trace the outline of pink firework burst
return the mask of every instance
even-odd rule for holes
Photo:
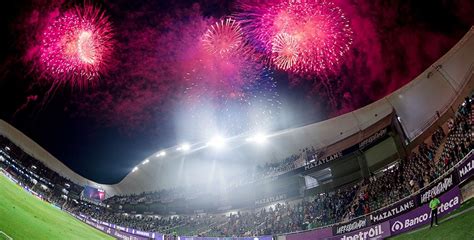
[[[234,55],[241,49],[244,44],[244,40],[242,30],[239,24],[235,20],[231,18],[224,19],[226,20],[221,20],[210,26],[203,36],[202,42],[204,47],[209,53],[214,54],[218,54],[222,56]]]
[[[193,23],[182,27],[183,30],[188,29],[187,33],[181,34],[180,39],[183,43],[183,46],[179,48],[183,61],[178,64],[182,68],[181,72],[186,73],[182,78],[187,82],[188,86],[187,95],[195,101],[203,96],[238,98],[241,96],[241,87],[253,81],[260,73],[264,66],[251,60],[252,56],[251,48],[246,43],[240,26],[232,17],[217,21],[212,24],[208,24],[209,21],[198,16]]]
[[[291,69],[296,63],[298,59],[299,52],[298,41],[295,37],[286,33],[283,33],[276,35],[272,42],[272,62],[279,68],[285,70]]]
[[[249,34],[253,43],[271,56],[273,64],[278,68],[298,73],[316,73],[323,74],[337,71],[345,55],[349,50],[352,43],[352,31],[348,20],[340,8],[333,3],[325,0],[278,0],[269,2],[265,4],[242,4],[243,12],[236,16],[241,20],[243,27]]]
[[[113,38],[112,27],[108,17],[104,12],[93,6],[87,5],[84,7],[78,7],[73,10],[68,11],[53,20],[43,33],[40,50],[40,63],[41,69],[48,79],[52,80],[54,84],[61,85],[68,84],[82,88],[93,85],[100,76],[105,73],[108,67],[113,48]]]
[[[209,124],[209,119],[202,114],[208,113],[219,128],[226,131],[237,133],[241,130],[263,125],[276,113],[280,105],[276,91],[276,84],[264,64],[254,60],[253,51],[246,42],[239,27],[234,20],[220,20],[206,19],[199,15],[188,22],[176,22],[176,28],[181,31],[167,33],[169,39],[175,46],[171,49],[176,49],[176,62],[167,65],[174,65],[174,71],[182,83],[183,91],[180,97],[180,107],[184,119],[192,117],[195,128],[204,128]],[[167,53],[170,49],[164,49]]]

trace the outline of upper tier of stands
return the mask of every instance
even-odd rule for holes
[[[125,213],[116,207],[122,204],[136,203],[146,204],[155,201],[173,198],[180,189],[123,196],[116,196],[108,199],[102,204],[95,204],[80,200],[79,195],[82,187],[59,175],[45,166],[39,161],[28,155],[6,138],[0,137],[0,166],[24,185],[43,196],[46,200],[70,212],[77,214],[81,213],[102,221],[146,231],[153,231],[165,233],[177,232],[182,235],[233,236],[249,236],[275,234],[304,230],[348,220],[375,210],[399,200],[422,188],[435,179],[460,160],[474,147],[472,139],[472,98],[466,98],[454,117],[434,131],[430,137],[414,149],[407,157],[369,178],[333,191],[306,197],[288,202],[281,202],[271,206],[247,209],[228,214],[200,214],[173,216],[143,215]]]
[[[155,174],[156,159],[152,159],[147,167],[131,173],[120,182],[112,185],[99,184],[79,176],[23,134],[0,120],[0,166],[22,184],[43,196],[46,200],[73,213],[82,213],[101,220],[142,230],[167,233],[176,231],[183,235],[252,236],[297,231],[340,222],[378,209],[411,194],[426,185],[456,163],[468,152],[473,149],[472,134],[472,99],[461,99],[473,90],[474,48],[474,29],[471,29],[462,40],[445,55],[410,83],[381,100],[353,112],[322,122],[298,128],[281,131],[270,136],[273,148],[256,151],[249,146],[234,149],[240,153],[234,155],[247,159],[258,160],[260,165],[256,171],[236,181],[237,185],[268,179],[303,165],[321,149],[353,136],[356,142],[368,137],[365,131],[382,119],[396,112],[410,146],[418,144],[408,155],[368,178],[334,190],[264,207],[243,209],[225,214],[221,213],[211,214],[202,213],[174,216],[140,215],[124,212],[120,205],[144,205],[171,202],[184,196],[192,199],[195,194],[200,194],[201,189],[197,187],[183,188],[171,185],[173,178],[166,180],[162,174]],[[95,204],[81,200],[79,196],[85,185],[97,186],[114,195],[102,204]],[[176,153],[170,155],[161,172],[174,172],[173,160],[182,156]],[[460,105],[454,116],[441,126],[433,126],[440,116],[446,116]],[[276,161],[269,156],[284,160]],[[427,131],[434,127],[438,129]]]

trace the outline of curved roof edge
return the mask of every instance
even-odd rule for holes
[[[75,183],[83,186],[87,185],[101,188],[114,192],[113,185],[106,185],[97,183],[82,176],[73,171],[34,141],[17,129],[8,123],[1,119],[0,120],[0,134],[6,137],[16,145],[21,148],[24,152],[39,160],[46,166],[59,174]]]
[[[436,119],[436,112],[445,113],[465,87],[472,87],[467,85],[473,77],[474,61],[474,27],[472,27],[459,42],[442,57],[417,77],[413,80],[384,98],[352,112],[320,122],[301,127],[284,130],[271,134],[273,148],[269,148],[265,151],[256,151],[244,145],[239,147],[239,157],[269,160],[269,156],[282,158],[287,157],[302,148],[309,146],[320,148],[331,145],[356,134],[368,128],[390,114],[395,111],[401,120],[401,124],[408,138],[413,140],[429,127]],[[170,186],[162,174],[156,174],[157,170],[163,171],[173,169],[169,167],[162,167],[163,163],[159,161],[150,162],[147,167],[130,173],[118,183],[112,185],[100,184],[85,178],[74,172],[28,137],[4,121],[0,121],[0,134],[3,134],[29,154],[41,161],[52,170],[81,185],[90,185],[102,188],[111,195],[137,193],[162,189]],[[171,166],[174,161],[167,161]]]

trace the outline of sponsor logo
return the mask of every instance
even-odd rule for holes
[[[452,186],[454,185],[453,176],[453,174],[450,174],[449,176],[445,178],[436,185],[425,192],[421,195],[421,204],[423,204],[429,202],[432,197],[436,196],[445,192]]]
[[[116,226],[117,229],[122,231],[126,231],[126,229],[124,227],[120,226]]]
[[[311,169],[322,164],[332,161],[339,158],[343,156],[343,153],[340,151],[336,153],[328,156],[324,158],[318,160],[312,163],[308,164],[303,168],[306,170]]]
[[[362,141],[359,145],[359,149],[362,149],[366,147],[382,137],[387,133],[387,129],[385,128],[381,130],[380,130],[366,139]]]
[[[470,174],[474,168],[474,160],[473,158],[470,162],[466,162],[468,163],[463,167],[459,169],[459,174],[460,178],[464,178],[465,176]]]
[[[118,239],[129,240],[135,239],[130,236],[124,234],[120,232],[116,231],[114,234],[114,236],[120,238]]]
[[[102,231],[106,231],[105,230],[106,227],[101,225],[96,225],[95,227],[100,230]]]
[[[451,209],[455,207],[459,204],[459,198],[457,195],[456,197],[445,203],[441,203],[440,207],[438,207],[438,214],[442,214],[442,213]]]
[[[411,209],[415,207],[415,201],[414,199],[410,199],[410,200],[397,206],[384,210],[381,211],[370,215],[370,219],[373,223],[382,221],[398,215]]]
[[[431,217],[431,212],[425,212],[425,213],[403,220],[400,219],[392,223],[391,229],[392,233],[395,232],[401,231],[404,229],[418,226],[423,224],[429,221]],[[437,210],[439,215],[443,213],[443,212],[451,210],[456,207],[459,203],[459,198],[458,195],[447,202],[443,203],[442,202],[440,206]]]
[[[363,228],[367,226],[367,220],[365,217],[364,219],[360,219],[350,223],[340,226],[336,227],[335,235],[343,234],[349,232]]]
[[[150,234],[148,232],[144,232],[139,230],[137,230],[136,229],[135,234],[142,236],[149,237]]]
[[[402,230],[404,228],[404,224],[402,222],[398,221],[394,222],[394,223],[391,228],[391,231],[394,232]]]
[[[282,200],[287,198],[287,195],[285,194],[280,194],[280,195],[269,197],[263,199],[257,200],[255,202],[256,205],[260,205],[269,203]]]
[[[398,221],[396,221],[394,225],[391,227],[392,231],[399,231],[405,228],[408,228],[416,225],[421,224],[425,222],[429,219],[430,215],[431,214],[425,213],[421,215],[413,218],[407,219],[404,222],[404,224]]]
[[[87,220],[86,219],[86,223],[90,225],[95,225],[95,223],[91,221]]]
[[[378,239],[383,237],[384,236],[384,232],[381,224],[374,226],[364,230],[365,231],[361,231],[354,234],[348,235],[347,236],[345,235],[340,238],[342,240],[357,240],[374,239]]]

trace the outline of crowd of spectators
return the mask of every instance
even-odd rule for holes
[[[296,168],[297,167],[296,162],[296,160],[300,158],[302,156],[294,154],[287,158],[282,161],[276,162],[266,163],[262,165],[257,166],[256,172],[253,177],[253,180],[256,181],[260,179],[265,178],[271,177],[283,174]]]
[[[66,192],[54,192],[54,186],[59,185],[63,187],[67,182],[67,188],[81,187],[62,177],[51,182],[53,187],[45,188],[40,187],[22,172],[17,172],[11,165],[3,164],[3,168],[23,185],[23,184],[43,196],[45,200],[52,203],[61,208],[77,215],[82,214],[106,222],[145,231],[158,232],[169,234],[176,232],[182,234],[197,235],[201,233],[208,235],[223,236],[248,236],[297,231],[339,221],[338,216],[345,211],[345,207],[353,198],[354,190],[356,186],[345,189],[340,189],[335,192],[314,196],[310,198],[290,203],[280,203],[274,206],[260,209],[243,211],[226,215],[222,214],[202,214],[171,216],[165,216],[130,214],[112,210],[109,204],[149,202],[162,199],[162,196],[169,196],[180,190],[178,189],[162,191],[151,194],[146,193],[124,196],[118,196],[107,199],[104,203],[99,205],[81,200],[78,196],[74,198],[66,197]],[[27,162],[29,165],[22,161],[22,157],[12,152],[7,155],[12,155],[15,163],[23,168],[35,169],[43,167],[39,162]],[[23,167],[24,164],[31,167]],[[47,169],[41,171],[51,171]]]
[[[458,116],[454,119],[450,119],[448,123],[449,134],[444,145],[444,149],[441,155],[440,161],[438,163],[444,170],[450,168],[472,149],[474,149],[474,142],[472,141],[473,133],[472,128],[472,124],[474,116],[471,109],[472,107],[470,99],[466,99],[464,106],[460,108]]]
[[[159,202],[165,203],[199,191],[197,187],[190,192],[182,188],[124,196],[115,196],[106,200],[105,204],[99,205],[80,200],[78,196],[82,188],[51,170],[12,144],[8,139],[1,137],[0,142],[3,146],[1,166],[22,184],[39,193],[48,201],[70,212],[77,214],[81,213],[99,220],[140,230],[167,233],[177,232],[185,235],[232,236],[249,236],[273,234],[310,229],[343,221],[374,211],[416,192],[426,186],[459,161],[473,148],[471,99],[467,98],[454,117],[448,121],[446,131],[441,125],[427,141],[422,143],[406,157],[377,174],[372,174],[369,178],[355,184],[345,186],[331,192],[322,193],[289,202],[279,203],[272,206],[255,209],[249,209],[227,214],[201,214],[173,216],[165,216],[132,214],[119,211],[106,205],[133,204]],[[265,177],[281,174],[295,168],[295,162],[303,156],[300,150],[300,154],[294,155],[277,164],[268,164],[257,170]],[[304,156],[312,158],[317,154],[315,149],[306,150]],[[4,156],[10,156],[7,163]]]
[[[464,157],[470,150],[474,149],[472,138],[472,113],[471,98],[466,98],[463,104],[456,113],[455,119],[449,119],[447,125],[447,135],[441,125],[432,135],[429,143],[424,142],[419,145],[416,151],[412,152],[406,159],[401,159],[398,165],[384,172],[379,176],[374,175],[370,177],[369,182],[366,187],[361,193],[353,209],[360,209],[352,215],[359,216],[386,206],[414,193],[427,186]],[[439,157],[436,159],[436,154],[441,147]]]
[[[229,220],[226,224],[212,228],[210,236],[255,236],[300,231],[335,223],[341,221],[344,212],[347,211],[347,207],[354,198],[356,190],[361,186],[357,185],[350,185],[332,192],[319,194],[296,201],[279,203],[272,206],[255,210],[251,210],[230,215]]]
[[[215,225],[224,223],[226,219],[224,216],[216,215],[197,214],[193,215],[169,216],[146,215],[121,213],[113,211],[109,208],[103,206],[99,206],[92,203],[81,201],[70,201],[62,206],[63,209],[76,214],[80,213],[98,220],[114,224],[144,231],[165,233],[170,235],[174,232],[178,232],[181,234],[193,234],[197,232],[202,232]]]
[[[156,202],[165,203],[169,203],[181,198],[194,198],[201,194],[205,194],[206,189],[199,186],[187,186],[185,187],[180,187],[151,192],[145,192],[137,194],[119,195],[114,196],[106,200],[106,204],[133,204],[148,203],[148,204]],[[256,182],[260,180],[271,178],[283,174],[297,168],[297,160],[301,158],[301,153],[299,154],[295,154],[281,161],[266,163],[262,165],[258,165],[255,169],[255,171],[249,171],[247,174],[233,178],[232,181],[227,182],[227,190]]]
[[[177,231],[181,234],[189,233],[194,235],[205,234],[208,236],[251,236],[298,231],[317,227],[335,223],[341,221],[343,215],[354,198],[357,190],[361,184],[356,184],[345,187],[333,192],[323,193],[300,200],[289,202],[279,203],[273,206],[250,210],[240,211],[224,215],[215,214],[211,215],[203,214],[197,214],[189,216],[185,215],[167,218],[155,217],[150,217],[133,214],[114,213],[109,209],[96,206],[87,203],[79,204],[74,204],[75,208],[67,209],[73,212],[80,212],[100,220],[120,225],[128,224],[126,226],[146,231],[155,231],[165,233],[170,233]]]
[[[145,192],[137,194],[120,195],[116,195],[112,197],[105,200],[106,204],[116,204],[121,205],[126,204],[135,204],[146,203],[148,204],[156,202],[165,203],[172,202],[177,199],[191,196],[196,193],[199,192],[199,188],[195,187],[178,187],[180,188],[164,189],[159,191],[149,192]]]
[[[0,136],[0,146],[4,147],[0,148],[0,153],[1,160],[0,165],[11,175],[15,176],[16,179],[20,180],[23,185],[32,189],[37,189],[37,191],[42,191],[44,196],[69,195],[76,197],[78,197],[84,188],[76,184],[70,180],[61,176],[56,172],[50,169],[41,162],[26,153],[19,147],[11,143],[8,139],[3,136]]]

